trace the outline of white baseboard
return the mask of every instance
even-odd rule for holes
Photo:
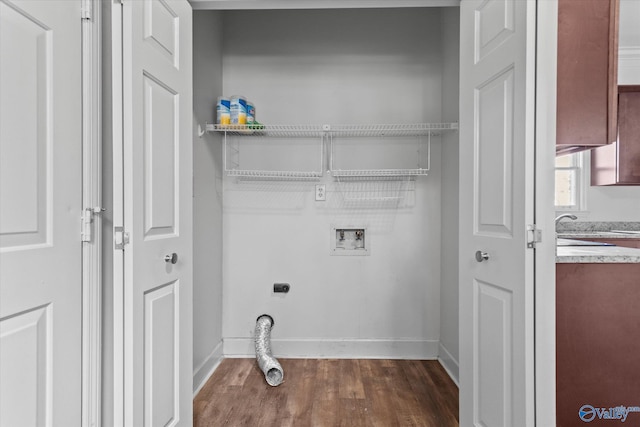
[[[456,385],[459,387],[459,366],[458,362],[444,346],[440,342],[439,347],[439,352],[438,359],[440,363],[444,368]]]
[[[223,341],[221,340],[211,353],[200,366],[194,369],[193,378],[193,383],[194,389],[193,396],[195,397],[213,373],[223,359]]]
[[[288,358],[307,358],[380,359],[384,358],[395,359],[416,359],[421,360],[438,359],[438,340],[399,340],[343,339],[339,340],[323,339],[281,339],[271,341],[271,347],[275,357]],[[252,338],[224,338],[224,356],[230,358],[255,357],[254,342]]]

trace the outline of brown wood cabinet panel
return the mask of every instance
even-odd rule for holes
[[[615,420],[594,420],[593,424],[585,424],[579,417],[579,412],[583,405],[592,405],[598,408],[608,408],[621,406],[636,406],[640,395],[640,370],[637,365],[640,358],[640,341],[637,337],[640,326],[640,264],[556,264],[556,345],[557,427],[571,427],[587,425],[602,426],[617,425],[640,426],[640,413],[630,411],[625,423]]]
[[[591,156],[591,185],[640,185],[640,86],[619,86],[618,127],[618,136],[617,141],[608,146],[598,148],[593,150]]]
[[[640,249],[640,239],[628,238],[581,238],[575,240],[579,240],[595,242],[610,243],[621,247],[636,248]]]
[[[616,140],[618,21],[619,0],[558,0],[557,125],[556,154],[566,154],[609,144]]]

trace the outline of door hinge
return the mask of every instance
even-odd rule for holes
[[[129,238],[129,233],[124,231],[124,227],[119,226],[114,228],[114,248],[117,250],[124,250],[125,245],[129,243],[130,239]]]
[[[91,20],[92,18],[92,9],[93,5],[92,0],[82,0],[81,13],[81,19],[84,20]]]
[[[542,242],[542,232],[535,224],[531,224],[527,226],[527,248],[536,248],[536,244]]]
[[[92,234],[94,218],[95,215],[100,214],[106,210],[100,207],[95,207],[91,208],[84,208],[81,218],[82,227],[81,232],[81,242],[92,242]]]

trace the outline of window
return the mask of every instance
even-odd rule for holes
[[[555,170],[555,206],[557,211],[573,211],[584,210],[584,193],[586,182],[584,163],[584,154],[583,152],[556,157]]]

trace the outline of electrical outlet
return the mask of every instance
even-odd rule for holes
[[[287,283],[274,283],[274,287],[273,292],[276,293],[288,293],[290,289],[290,285]]]
[[[326,201],[326,185],[324,184],[316,184],[315,189],[315,200],[318,201]]]

